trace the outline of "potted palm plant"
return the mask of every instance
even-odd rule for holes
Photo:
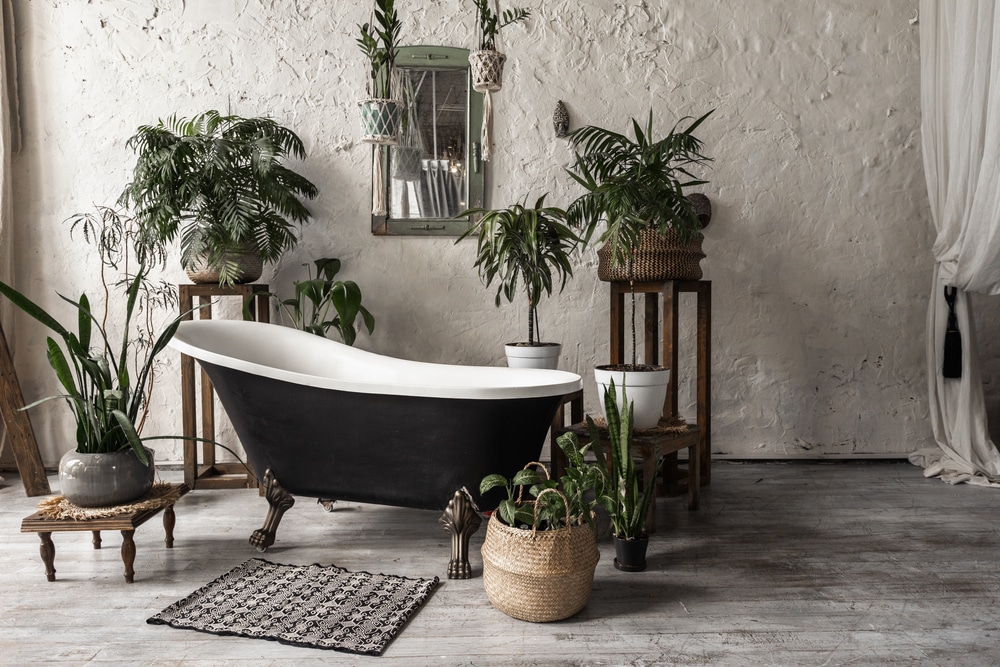
[[[526,200],[500,210],[469,209],[458,216],[480,216],[456,242],[475,234],[477,240],[477,257],[474,265],[487,288],[496,280],[498,284],[494,302],[499,308],[502,297],[512,304],[519,290],[523,290],[528,306],[528,338],[526,342],[509,343],[505,347],[509,367],[557,368],[561,347],[558,343],[540,342],[536,339],[538,324],[537,308],[543,295],[551,295],[557,281],[561,292],[572,273],[570,256],[580,239],[565,223],[565,211],[555,207],[545,207],[543,194],[532,207],[526,207]]]
[[[317,187],[283,163],[288,156],[303,160],[306,155],[302,141],[294,132],[267,118],[244,118],[233,115],[223,116],[213,109],[188,120],[175,115],[154,125],[141,126],[127,144],[138,156],[132,179],[118,200],[121,205],[134,208],[144,236],[167,243],[180,237],[181,261],[193,281],[226,284],[254,281],[261,276],[262,262],[273,262],[298,242],[296,226],[306,223],[311,215],[301,200],[317,197]]]
[[[169,305],[173,292],[168,285],[149,280],[150,267],[164,260],[163,244],[142,236],[133,222],[112,208],[100,208],[97,213],[74,216],[73,224],[80,227],[86,239],[98,246],[102,263],[101,280],[105,296],[110,292],[109,269],[124,272],[117,284],[124,289],[125,318],[119,323],[120,338],[108,330],[108,302],[96,309],[85,292],[76,300],[60,296],[77,311],[77,332],[72,332],[37,304],[7,284],[0,282],[0,292],[19,308],[56,334],[61,343],[52,337],[47,338],[48,359],[65,393],[32,402],[27,409],[56,398],[65,400],[76,421],[76,446],[62,457],[59,468],[61,491],[69,501],[80,506],[108,506],[130,502],[144,495],[152,487],[154,471],[153,451],[143,446],[142,430],[156,373],[155,360],[176,331],[180,318],[174,319],[154,338],[148,313],[155,307]]]
[[[597,241],[604,245],[599,251],[599,278],[603,280],[626,280],[630,283],[674,279],[700,279],[702,274],[698,262],[704,256],[701,247],[703,220],[683,190],[708,182],[697,178],[690,171],[711,161],[702,152],[704,144],[692,134],[712,112],[693,120],[685,117],[661,139],[654,139],[652,110],[644,127],[632,119],[633,138],[596,126],[581,127],[567,135],[577,152],[575,164],[567,173],[586,190],[567,209],[567,223],[581,230],[583,239],[589,243],[600,223],[607,224]],[[644,429],[656,427],[660,416],[669,378],[669,369],[636,362],[635,295],[632,291],[632,359],[630,364],[597,368],[597,383],[605,388],[612,376],[616,376],[618,385],[627,384],[636,404],[635,427]],[[679,126],[686,120],[691,120],[684,129]]]
[[[360,316],[369,335],[373,332],[375,324],[374,316],[362,305],[362,296],[359,286],[353,281],[334,280],[341,267],[341,260],[334,258],[322,258],[314,261],[316,272],[315,278],[310,270],[308,280],[294,282],[295,297],[278,301],[280,308],[293,327],[324,337],[331,328],[336,329],[345,345],[353,345],[357,336],[356,321]],[[276,299],[278,295],[268,294]]]
[[[355,41],[367,60],[366,96],[360,103],[363,135],[362,140],[367,143],[383,145],[395,144],[398,138],[400,119],[400,102],[392,97],[392,75],[398,51],[397,46],[401,25],[394,7],[394,0],[375,0],[371,22],[358,25],[360,35]]]

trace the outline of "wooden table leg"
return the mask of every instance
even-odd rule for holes
[[[94,549],[101,549],[102,545],[101,530],[93,530],[92,533],[92,543]]]
[[[121,532],[123,539],[121,550],[122,559],[125,567],[124,576],[127,583],[131,584],[134,580],[134,561],[136,553],[136,549],[134,541],[134,530],[122,530]]]
[[[56,571],[54,567],[55,548],[51,536],[51,532],[39,532],[40,542],[40,554],[44,564],[46,577],[49,582],[55,581],[55,575]]]
[[[175,524],[175,513],[172,505],[170,505],[165,508],[163,516],[163,524],[165,532],[165,542],[166,548],[173,548],[173,531]]]

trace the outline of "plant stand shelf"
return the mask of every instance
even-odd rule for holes
[[[191,489],[246,488],[258,488],[258,480],[239,463],[215,462],[215,446],[207,442],[201,443],[201,462],[198,455],[199,449],[197,440],[184,440],[184,481]],[[215,414],[214,391],[206,372],[196,373],[194,358],[181,354],[181,380],[183,435],[187,438],[201,437],[207,440],[215,440]],[[269,323],[269,286],[265,284],[247,284],[224,287],[217,284],[178,284],[180,310],[186,320],[193,319],[194,298],[198,297],[199,319],[212,319],[212,297],[240,297],[245,311],[256,321]],[[199,412],[201,429],[199,433]],[[200,393],[196,384],[200,384]]]
[[[644,296],[643,326],[644,330],[644,362],[650,364],[665,363],[671,370],[663,412],[664,417],[678,416],[678,349],[679,295],[684,292],[697,294],[696,385],[696,424],[700,438],[700,485],[710,485],[711,472],[711,280],[671,280],[661,282],[637,282],[632,287],[628,281],[610,281],[610,334],[611,364],[625,363],[625,298],[633,291]],[[662,295],[662,323],[660,312],[658,295]],[[672,456],[672,465],[676,469],[676,452]],[[676,483],[676,473],[673,480],[668,478],[668,486]],[[662,327],[662,346],[657,345],[661,340]]]
[[[659,432],[655,429],[635,432],[631,449],[632,455],[641,461],[643,481],[657,475],[657,458],[665,457],[663,474],[666,480],[676,479],[676,453],[684,449],[688,450],[689,459],[687,478],[688,510],[697,511],[699,504],[700,479],[698,450],[700,446],[701,434],[698,426],[688,426],[684,432]],[[573,432],[583,443],[590,439],[587,422],[580,422],[558,429],[560,435],[567,432]],[[567,462],[561,450],[552,456],[553,478],[559,479],[565,469]],[[655,501],[649,505],[646,521],[646,530],[649,535],[655,532]],[[610,455],[610,444],[607,439],[608,429],[599,427],[602,448],[606,455]],[[672,472],[669,468],[669,455],[673,455],[674,466]]]
[[[166,548],[173,548],[173,530],[175,523],[173,503],[153,509],[138,510],[112,517],[88,519],[53,519],[42,517],[38,511],[22,520],[21,533],[33,532],[38,533],[40,538],[40,554],[46,569],[45,573],[48,581],[55,581],[55,548],[51,536],[53,532],[70,531],[89,531],[93,534],[92,542],[95,549],[101,549],[101,530],[120,530],[123,537],[121,550],[125,582],[131,584],[134,580],[134,563],[136,552],[134,540],[134,531],[141,525],[162,511]],[[177,489],[181,497],[189,491],[187,484],[174,484],[170,486]]]

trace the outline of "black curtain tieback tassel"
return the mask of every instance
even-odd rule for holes
[[[949,311],[947,326],[945,334],[942,372],[943,378],[960,378],[962,374],[962,341],[957,322],[957,317],[954,310],[957,288],[945,286],[944,295],[948,305]]]

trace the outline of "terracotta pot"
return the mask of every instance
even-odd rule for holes
[[[152,486],[155,473],[154,450],[146,448],[149,464],[143,464],[131,449],[108,453],[84,453],[69,451],[62,457],[59,467],[60,490],[67,500],[80,507],[104,507],[125,504],[136,500],[146,495]]]

